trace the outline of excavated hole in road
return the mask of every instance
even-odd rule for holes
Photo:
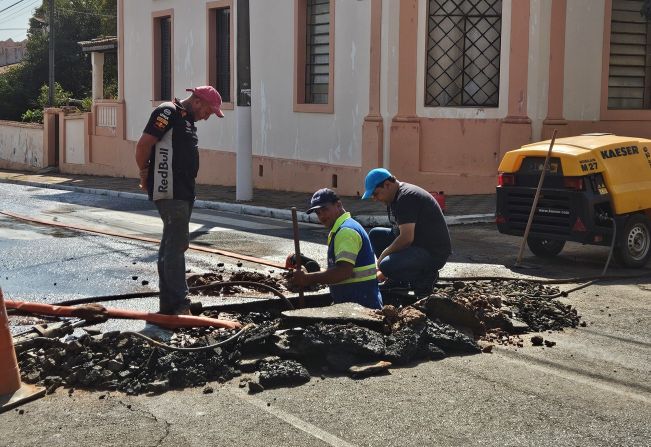
[[[15,347],[24,382],[45,385],[51,393],[60,386],[100,390],[117,390],[129,394],[160,393],[169,389],[202,386],[211,381],[224,382],[244,374],[239,386],[247,386],[252,394],[270,387],[298,385],[309,381],[312,375],[349,374],[353,379],[386,372],[389,366],[439,359],[449,356],[489,352],[494,344],[524,346],[523,334],[529,332],[555,331],[577,326],[581,320],[575,308],[546,297],[558,293],[558,289],[523,280],[512,281],[493,280],[438,284],[433,295],[414,302],[413,296],[385,294],[385,301],[392,303],[377,311],[359,308],[369,316],[360,320],[341,318],[335,322],[316,318],[298,323],[276,309],[242,313],[207,310],[204,315],[226,319],[236,319],[243,323],[255,323],[256,327],[228,345],[198,352],[177,352],[151,346],[143,340],[114,332],[61,339],[38,339]],[[284,292],[288,290],[285,275],[238,271],[230,275],[211,273],[189,277],[190,285],[199,285],[221,280],[262,282]],[[177,330],[167,344],[180,347],[203,346],[221,341],[233,335],[235,331],[198,328]],[[231,290],[219,289],[221,295],[252,292],[246,288],[234,285]],[[215,291],[202,291],[214,296]]]

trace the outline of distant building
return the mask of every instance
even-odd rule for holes
[[[26,44],[28,43],[26,39],[20,42],[16,42],[11,39],[9,39],[5,41],[0,41],[0,67],[14,64],[19,62],[26,56],[27,52]]]

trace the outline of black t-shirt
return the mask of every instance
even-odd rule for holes
[[[425,248],[438,261],[443,265],[451,253],[451,243],[447,225],[440,207],[431,194],[416,185],[401,182],[393,202],[388,206],[389,217],[392,222],[398,225],[415,223],[414,238],[412,245]]]
[[[183,108],[178,99],[173,102],[164,102],[153,111],[145,128],[144,132],[160,139],[153,148],[150,158],[148,182],[148,192],[150,200],[171,199],[194,201],[195,197],[195,181],[199,168],[198,140],[193,115]]]

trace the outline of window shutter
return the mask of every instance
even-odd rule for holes
[[[330,36],[329,32],[330,26],[330,15],[329,0],[308,0],[306,11],[306,53],[305,76],[305,102],[315,104],[328,104],[329,68]]]
[[[643,0],[613,0],[612,6],[608,90],[608,109],[646,109],[651,107],[650,83],[649,68],[651,64],[649,38],[649,24],[640,13],[642,8]]]
[[[171,76],[172,72],[171,49],[171,19],[169,17],[160,19],[160,32],[161,42],[160,49],[161,53],[160,58],[160,99],[165,100],[172,100],[172,95]]]
[[[230,50],[231,46],[230,39],[230,8],[221,8],[216,10],[215,14],[216,22],[216,37],[215,48],[216,52],[215,56],[216,60],[216,83],[215,88],[220,92],[223,102],[231,102],[231,83]]]

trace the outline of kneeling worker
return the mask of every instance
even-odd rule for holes
[[[382,299],[379,289],[376,274],[375,257],[367,234],[363,227],[346,212],[337,194],[332,190],[325,188],[314,193],[307,213],[316,212],[318,219],[325,227],[331,229],[328,238],[328,268],[324,271],[308,273],[299,270],[295,272],[291,281],[293,285],[303,287],[315,284],[328,284],[332,298],[334,303],[353,302],[369,308],[378,309],[382,308]]]
[[[372,228],[369,236],[378,259],[378,268],[387,279],[383,285],[385,290],[408,285],[418,297],[432,294],[434,284],[438,278],[438,272],[445,264],[451,253],[451,244],[449,232],[440,207],[431,194],[416,185],[398,181],[387,169],[377,168],[368,172],[365,182],[365,192],[361,199],[373,199],[386,205],[392,228]]]

